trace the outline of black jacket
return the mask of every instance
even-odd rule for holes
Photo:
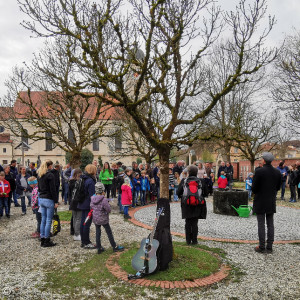
[[[26,174],[27,174],[31,177],[32,176],[37,177],[37,170],[35,169],[27,168],[26,170]]]
[[[280,188],[281,184],[281,174],[279,170],[275,168],[270,164],[266,164],[261,168],[256,170],[255,173],[252,184],[252,191],[255,195],[253,205],[253,212],[258,214],[262,214],[266,213],[267,214],[276,212],[276,196],[277,192]]]
[[[21,179],[22,175],[20,174],[18,174],[16,178],[16,193],[19,195],[21,195],[23,192],[25,188],[21,185]],[[28,192],[32,192],[32,189],[28,183],[27,183],[27,190]],[[28,178],[31,177],[27,174],[25,174],[26,183],[27,181],[28,182]],[[11,175],[13,176],[12,172]]]
[[[72,193],[75,186],[75,184],[77,180],[75,179],[71,179],[69,182],[68,199],[69,204],[70,202],[69,210],[71,210],[78,211],[79,209],[77,208],[78,204],[78,201],[73,200],[72,202]]]
[[[184,186],[185,178],[181,180],[181,181],[178,188],[177,194],[181,199],[182,220],[183,219],[195,218],[202,219],[206,219],[207,213],[206,201],[203,205],[194,206],[188,205],[183,201],[182,197],[184,190]],[[198,178],[194,176],[191,176],[186,179],[187,181],[185,182],[195,181],[199,181],[200,179],[202,186],[202,194],[203,198],[208,196],[208,189],[204,181],[204,180]]]
[[[54,174],[49,170],[46,174],[41,177],[38,177],[38,184],[39,198],[44,198],[49,199],[54,201],[54,203],[58,203],[58,201],[55,178]]]
[[[12,192],[16,189],[16,182],[14,178],[12,173],[10,171],[9,174],[5,174],[5,180],[7,180],[10,184],[11,191],[10,194],[11,196]]]
[[[55,178],[55,184],[58,189],[59,189],[60,185],[60,172],[58,170],[54,169],[51,170],[51,171],[53,174]]]

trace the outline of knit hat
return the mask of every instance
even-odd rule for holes
[[[268,152],[264,152],[262,155],[262,157],[265,161],[267,163],[271,163],[274,159],[274,155],[273,157],[272,153]]]
[[[100,182],[97,182],[95,185],[95,193],[98,194],[102,194],[105,190],[104,184]]]
[[[130,178],[129,177],[125,177],[124,180],[124,184],[130,185]]]

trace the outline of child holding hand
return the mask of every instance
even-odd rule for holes
[[[125,177],[124,179],[124,183],[121,188],[122,192],[121,197],[121,203],[124,208],[124,219],[131,219],[131,218],[128,213],[128,209],[130,205],[131,207],[132,201],[132,193],[131,189],[130,178],[129,177]]]
[[[96,229],[96,245],[98,250],[98,254],[102,254],[101,253],[106,250],[101,246],[101,226],[103,226],[107,234],[109,240],[114,252],[121,251],[125,250],[123,246],[116,245],[111,228],[109,222],[109,213],[111,212],[111,208],[107,198],[105,198],[105,187],[103,183],[97,182],[95,185],[95,195],[91,197],[91,202],[90,206],[93,211],[93,221],[95,225]]]

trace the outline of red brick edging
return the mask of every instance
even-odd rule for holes
[[[208,276],[203,278],[196,279],[192,281],[158,281],[146,279],[143,278],[139,279],[129,280],[128,275],[119,265],[115,260],[120,258],[121,252],[119,252],[111,255],[106,262],[106,266],[109,272],[119,279],[120,279],[126,282],[148,287],[149,286],[165,288],[170,289],[177,288],[184,289],[189,288],[200,287],[213,284],[222,280],[228,276],[231,269],[229,266],[222,264],[219,271]]]
[[[252,244],[256,244],[260,241],[256,240],[249,240],[231,239],[217,238],[202,236],[198,236],[198,240],[199,239],[207,241],[228,242],[233,243]],[[135,219],[134,214],[138,211],[146,207],[142,206],[137,208],[131,209],[129,211],[129,215],[131,216],[131,220],[130,218],[129,221],[138,226],[151,230],[154,228]],[[300,243],[300,240],[277,240],[279,241],[274,241],[274,244],[285,244]],[[171,232],[171,234],[176,236],[185,237],[185,234],[176,232]],[[156,204],[149,204],[151,205],[147,205],[147,207],[152,206],[156,206]],[[287,207],[289,206],[284,206]]]

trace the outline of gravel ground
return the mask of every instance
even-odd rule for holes
[[[207,201],[208,215],[206,220],[199,220],[198,224],[199,226],[199,235],[208,237],[232,239],[254,240],[258,240],[257,227],[257,221],[256,216],[251,215],[249,218],[243,218],[236,216],[227,216],[213,213],[213,206],[211,201]],[[300,240],[300,210],[284,207],[277,206],[277,212],[274,216],[275,232],[275,240]],[[175,232],[184,233],[184,221],[181,217],[180,203],[171,203],[171,230]],[[150,206],[136,212],[135,214],[135,218],[145,224],[152,225],[153,216],[155,213],[155,206]]]
[[[164,297],[164,291],[158,292],[145,288],[143,293],[147,296],[137,296],[136,299],[271,299],[300,299],[300,245],[276,245],[274,253],[269,255],[255,253],[252,245],[210,242],[201,243],[211,247],[223,248],[227,254],[226,260],[232,265],[237,267],[236,275],[229,281],[224,281],[213,286],[202,289],[177,291]],[[63,225],[62,231],[55,239],[58,245],[52,248],[40,248],[37,240],[33,240],[29,236],[35,228],[35,219],[28,209],[27,216],[21,217],[21,209],[12,207],[12,216],[10,220],[4,217],[0,221],[0,299],[65,299],[67,295],[54,294],[50,292],[41,292],[39,288],[50,265],[51,268],[64,264],[74,264],[85,260],[93,255],[95,251],[81,249],[78,242],[74,242],[69,234],[69,225]],[[124,221],[115,208],[111,215],[110,221],[116,241],[121,244],[135,241],[139,242],[149,231]],[[84,295],[91,299],[99,299],[93,291],[78,291],[78,299],[82,299]],[[115,298],[111,289],[105,286],[105,294],[108,298]],[[109,247],[109,243],[105,235],[103,235],[103,247]],[[92,226],[91,237],[95,237],[94,226]],[[99,289],[103,290],[104,286],[99,282]],[[184,240],[174,236],[173,240]],[[65,205],[61,206],[60,210],[66,209]],[[76,255],[76,263],[73,260]],[[239,276],[239,270],[243,273]]]

